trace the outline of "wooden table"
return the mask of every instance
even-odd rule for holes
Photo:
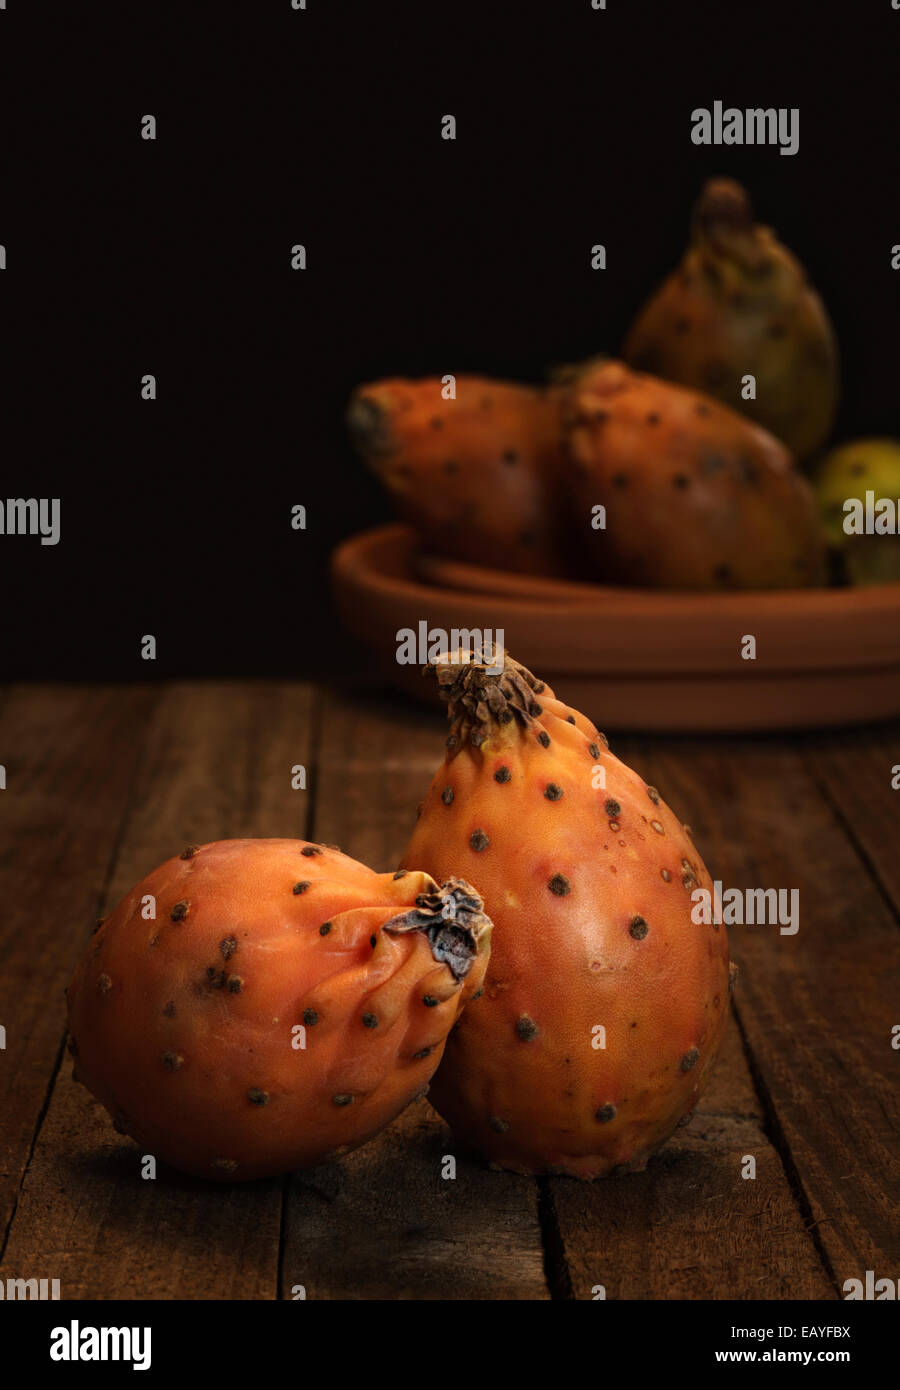
[[[381,870],[394,866],[442,751],[442,718],[385,695],[350,695],[289,683],[179,684],[131,687],[12,686],[0,705],[0,762],[4,763],[0,1019],[7,1033],[0,1057],[0,1277],[58,1277],[63,1299],[290,1299],[299,1284],[315,1299],[591,1299],[598,1284],[614,1299],[837,1299],[847,1278],[900,1277],[900,1058],[890,1031],[900,1023],[900,791],[891,788],[891,767],[900,762],[900,728],[884,726],[830,736],[741,739],[612,737],[613,751],[637,768],[688,822],[709,866],[726,885],[798,888],[801,931],[784,937],[769,927],[732,929],[732,949],[741,973],[724,1050],[698,1116],[639,1174],[593,1184],[499,1174],[460,1152],[456,1182],[440,1179],[440,1158],[457,1147],[424,1099],[378,1138],[337,1165],[246,1186],[205,1185],[161,1167],[156,1182],[141,1180],[135,1144],[115,1133],[100,1106],[72,1079],[65,1041],[63,989],[94,925],[145,872],[189,843],[238,836],[294,836],[334,843]],[[291,791],[291,767],[307,767],[309,791]],[[741,1177],[746,1154],[756,1158],[756,1179]]]

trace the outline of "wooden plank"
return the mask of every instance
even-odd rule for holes
[[[481,1161],[464,1155],[426,1102],[417,1103],[371,1143],[335,1164],[292,1177],[286,1207],[283,1259],[284,1297],[291,1298],[293,1286],[303,1285],[309,1298],[470,1299],[545,1299],[549,1294],[544,1274],[537,1182],[513,1175],[491,1172]],[[315,811],[315,835],[320,841],[340,843],[344,851],[382,870],[395,867],[411,832],[416,808],[440,762],[444,724],[439,715],[426,715],[397,699],[360,701],[336,696],[327,698],[321,735],[319,783]],[[456,1178],[441,1177],[445,1154],[456,1158]]]
[[[891,724],[870,727],[806,741],[801,745],[809,772],[829,801],[836,816],[893,905],[896,916],[900,918],[900,784],[895,790],[893,783],[900,780],[900,725]]]
[[[650,1162],[646,1171],[589,1184],[563,1179],[549,1180],[560,1252],[568,1269],[558,1275],[561,1291],[579,1299],[595,1299],[601,1286],[607,1299],[830,1298],[835,1294],[794,1200],[779,1157],[762,1128],[762,1111],[751,1081],[736,1023],[731,1019],[712,1081],[691,1125],[679,1131]],[[756,1177],[744,1180],[740,1172],[748,1154],[756,1160]]]
[[[131,1140],[116,1135],[102,1109],[71,1079],[68,1064],[57,1083],[24,1183],[2,1271],[4,1278],[53,1272],[61,1281],[63,1298],[168,1298],[250,1299],[276,1296],[282,1180],[226,1187],[184,1177],[161,1165],[155,1182],[140,1179],[138,1150]],[[267,684],[206,685],[189,683],[167,688],[149,730],[131,811],[125,822],[105,911],[151,868],[189,843],[249,835],[304,835],[309,793],[290,790],[290,769],[295,763],[310,764],[311,695],[305,687]],[[69,933],[70,952],[90,935],[85,923]],[[71,910],[55,923],[72,922]]]
[[[145,728],[158,695],[151,687],[54,687],[25,684],[13,687],[0,715],[0,760],[7,769],[6,788],[0,795],[4,827],[0,843],[0,899],[2,903],[2,970],[0,974],[0,1022],[7,1032],[0,1059],[0,1248],[2,1252],[31,1147],[59,1058],[65,1032],[64,990],[76,961],[83,930],[97,918]]]
[[[731,945],[742,971],[735,1002],[772,1136],[805,1210],[837,1293],[845,1280],[900,1267],[900,1225],[895,1217],[900,1190],[900,1094],[897,1053],[890,1044],[900,996],[900,937],[891,911],[792,743],[746,739],[723,744],[689,739],[671,748],[643,745],[632,757],[637,767],[691,823],[699,847],[726,887],[795,889],[799,892],[800,928],[793,936],[768,926],[730,928]]]

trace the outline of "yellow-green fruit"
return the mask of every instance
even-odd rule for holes
[[[830,545],[839,552],[846,577],[856,584],[900,581],[900,537],[895,530],[900,506],[900,442],[889,439],[865,439],[846,444],[830,452],[819,464],[814,484],[826,536]],[[857,507],[844,505],[855,500]],[[872,527],[868,533],[862,527]]]
[[[800,460],[810,456],[826,442],[834,420],[839,394],[838,354],[834,333],[822,301],[810,285],[801,263],[779,242],[770,228],[754,224],[749,197],[740,184],[726,178],[708,181],[694,209],[690,240],[681,264],[642,308],[627,335],[622,356],[633,367],[712,395],[750,417],[780,439]],[[755,399],[744,400],[745,376],[755,377]]]

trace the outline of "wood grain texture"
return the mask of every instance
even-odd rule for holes
[[[900,1191],[900,1053],[890,1046],[900,998],[900,937],[894,916],[830,805],[824,800],[796,747],[783,741],[743,739],[723,743],[689,740],[669,746],[630,745],[629,758],[691,825],[699,850],[726,887],[796,889],[799,894],[799,932],[786,936],[773,926],[735,926],[728,933],[742,972],[734,1002],[750,1051],[754,1080],[762,1097],[768,1131],[776,1143],[836,1292],[846,1279],[900,1266],[900,1223],[895,1219]]]
[[[0,714],[0,760],[6,768],[6,788],[0,795],[4,826],[0,844],[0,900],[2,904],[2,969],[0,973],[0,1022],[6,1030],[5,1048],[0,1053],[0,1250],[1,1254],[32,1144],[52,1084],[65,1034],[65,989],[80,950],[98,915],[147,722],[158,696],[149,688],[21,686],[13,687]]]
[[[293,1177],[286,1206],[283,1259],[283,1297],[291,1298],[293,1285],[303,1285],[309,1298],[464,1299],[547,1299],[536,1181],[490,1171],[480,1160],[462,1153],[432,1109],[420,1101],[370,1144],[336,1164]],[[365,705],[335,695],[326,700],[320,740],[315,832],[319,841],[340,843],[343,850],[383,871],[396,865],[409,837],[417,806],[443,756],[444,721],[395,700],[369,699]],[[445,1156],[455,1158],[455,1177],[443,1177]]]
[[[882,725],[803,741],[801,745],[805,764],[815,782],[829,801],[837,819],[889,899],[900,925],[900,784],[895,790],[894,783],[900,783],[900,725]]]
[[[303,1285],[307,1298],[419,1300],[541,1300],[549,1297],[544,1274],[536,1181],[510,1174],[491,1172],[480,1160],[462,1154],[443,1123],[425,1100],[415,1102],[377,1139],[336,1164],[293,1176],[288,1199],[283,1271],[285,1297],[293,1298],[292,1287]]]
[[[2,1277],[60,1277],[63,1297],[98,1299],[118,1297],[240,1299],[276,1296],[282,1181],[230,1186],[199,1183],[160,1165],[156,1181],[141,1180],[139,1151],[132,1141],[115,1134],[105,1113],[84,1088],[70,1081],[68,1061],[53,1094],[24,1182],[3,1266]],[[291,766],[310,762],[311,699],[307,688],[290,686],[178,684],[166,688],[144,741],[130,811],[125,817],[104,911],[108,911],[134,882],[189,843],[250,835],[304,835],[310,794],[290,789]],[[55,920],[67,944],[66,973],[91,932],[83,912],[75,919],[71,910]],[[112,699],[106,714],[113,733],[129,698],[122,692]],[[106,830],[101,805],[88,820],[85,836]],[[62,801],[60,821],[72,834],[72,804]],[[49,721],[43,733],[48,758],[58,736]],[[111,819],[118,830],[122,810]]]
[[[607,1299],[680,1299],[833,1298],[835,1294],[792,1194],[779,1156],[764,1131],[762,1111],[751,1081],[736,1024],[732,1018],[710,1086],[690,1126],[678,1132],[649,1163],[646,1171],[588,1184],[559,1178],[549,1181],[562,1255],[565,1260],[571,1297],[592,1300],[601,1286]],[[756,1176],[748,1179],[741,1175],[748,1155],[756,1160]]]

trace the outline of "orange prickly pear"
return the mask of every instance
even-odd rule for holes
[[[571,472],[571,490],[579,516],[587,517],[598,503],[606,507],[606,528],[591,533],[590,554],[593,575],[609,583],[680,589],[754,589],[807,587],[825,582],[825,545],[812,490],[781,444],[764,430],[717,401],[612,362],[592,363],[570,383],[564,420]]]
[[[444,399],[441,379],[410,380],[390,379],[357,388],[348,408],[348,427],[362,456],[389,491],[403,519],[414,528],[424,548],[436,554],[493,568],[547,574],[561,572],[563,564],[557,529],[561,519],[553,495],[560,457],[558,414],[553,392],[471,376],[458,376],[455,399]]]
[[[227,840],[191,848],[146,876],[101,925],[77,968],[68,993],[70,1037],[76,1075],[109,1110],[117,1126],[150,1152],[189,1173],[217,1180],[244,1180],[310,1166],[358,1147],[391,1121],[428,1084],[461,1006],[482,985],[491,929],[477,892],[455,877],[439,885],[423,872],[379,874],[331,847],[287,839]]]
[[[457,1135],[501,1167],[528,1174],[561,1173],[589,1179],[640,1166],[697,1105],[722,1041],[731,980],[725,928],[692,921],[693,890],[714,888],[689,833],[651,785],[613,756],[594,725],[508,656],[496,669],[452,656],[433,665],[452,722],[446,757],[432,783],[402,862],[427,864],[438,877],[450,868],[477,876],[495,925],[484,995],[469,1006],[452,1032],[429,1097]]]

